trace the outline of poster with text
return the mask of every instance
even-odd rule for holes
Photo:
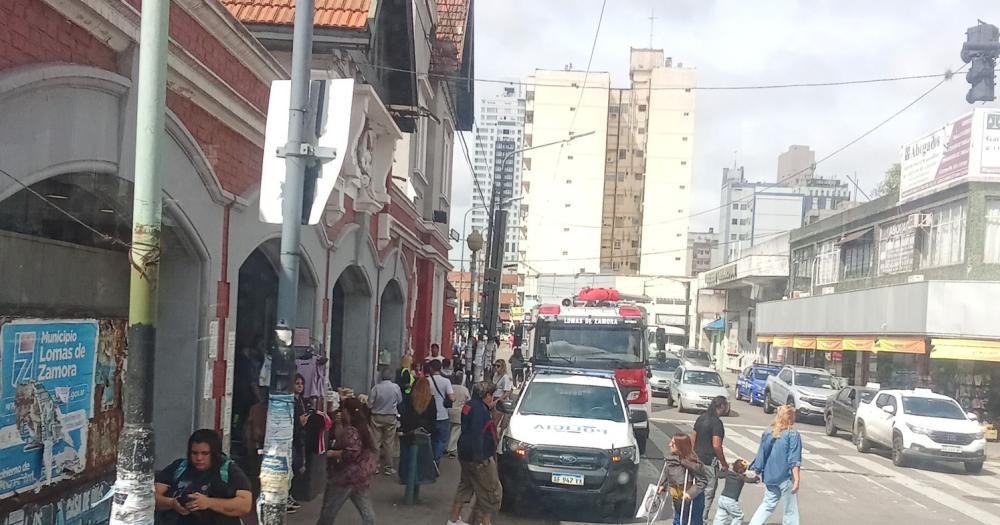
[[[2,403],[0,407],[0,498],[27,491],[73,477],[84,470],[86,461],[88,420],[92,417],[96,356],[98,344],[99,326],[97,320],[15,320],[2,325],[0,332],[0,375],[2,379]]]

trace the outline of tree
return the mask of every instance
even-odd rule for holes
[[[901,166],[900,163],[894,163],[885,173],[884,177],[880,184],[874,190],[875,197],[880,197],[898,192],[900,185]]]

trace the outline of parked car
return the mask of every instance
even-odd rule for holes
[[[850,386],[843,388],[831,399],[826,408],[824,415],[826,434],[830,436],[836,436],[840,430],[853,430],[857,409],[860,403],[870,401],[878,390],[876,385],[862,387],[858,386]]]
[[[671,353],[660,352],[654,358],[650,360],[650,370],[651,372],[650,383],[653,394],[669,395],[670,389],[670,383],[674,373],[681,363],[680,358]]]
[[[632,424],[647,421],[646,412],[630,409],[612,372],[550,368],[540,368],[527,382],[522,393],[515,399],[504,400],[498,409],[509,416],[509,424],[503,429],[498,454],[499,475],[503,486],[503,507],[516,512],[523,505],[533,505],[545,498],[574,499],[580,503],[593,502],[623,518],[633,516],[637,503],[637,481],[641,457]]]
[[[826,370],[815,368],[792,366],[784,366],[779,373],[768,378],[766,384],[763,405],[765,413],[769,414],[773,413],[778,405],[785,404],[794,406],[796,410],[796,416],[800,418],[818,418],[823,416],[829,397],[835,393],[833,376]]]
[[[712,369],[705,367],[682,365],[676,369],[670,384],[670,397],[668,397],[668,407],[676,404],[681,412],[691,411],[705,411],[714,397],[723,396],[729,399],[729,392],[727,386],[718,372]],[[728,409],[724,415],[729,415]]]
[[[926,389],[908,390],[879,390],[873,399],[859,405],[854,426],[854,438],[858,451],[864,453],[869,452],[874,445],[891,448],[893,462],[896,466],[905,467],[915,458],[964,463],[965,470],[970,473],[979,473],[984,465],[986,443],[984,433],[974,414],[966,413],[954,399],[934,393]]]
[[[687,348],[680,351],[680,356],[682,364],[689,366],[712,367],[712,360],[710,355],[707,351]]]
[[[763,404],[764,392],[768,377],[776,374],[780,370],[780,366],[770,365],[758,365],[747,366],[738,377],[736,388],[736,400],[746,399],[750,404]]]

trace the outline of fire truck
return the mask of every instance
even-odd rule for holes
[[[550,366],[613,371],[631,411],[642,411],[647,416],[634,424],[634,431],[640,453],[644,455],[649,432],[648,419],[651,415],[651,391],[649,382],[646,321],[646,310],[612,288],[584,288],[576,296],[565,299],[559,304],[542,304],[533,308],[525,325],[525,355],[534,366]]]

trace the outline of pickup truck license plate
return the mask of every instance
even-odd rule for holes
[[[577,486],[584,486],[584,475],[570,474],[553,473],[551,476],[552,483],[559,484]]]
[[[960,453],[962,452],[962,448],[958,446],[948,445],[942,445],[941,450],[942,448],[942,452],[949,453]]]

